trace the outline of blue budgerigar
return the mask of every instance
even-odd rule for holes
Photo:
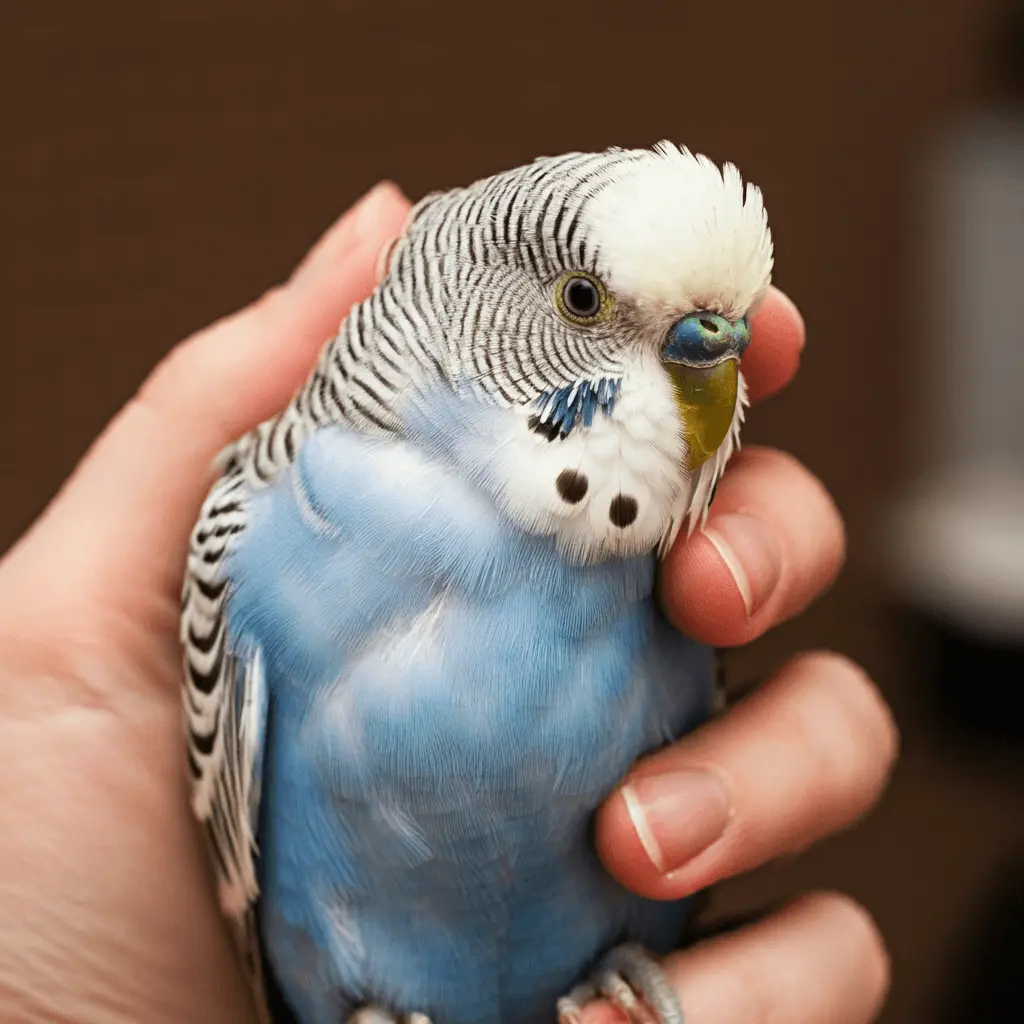
[[[194,808],[209,833],[223,908],[233,922],[261,1003],[270,982],[300,1024],[361,1022],[443,1024],[571,1024],[588,998],[608,995],[636,1018],[679,1024],[681,1010],[651,958],[678,944],[688,905],[644,900],[613,881],[595,856],[590,831],[594,811],[638,759],[702,722],[714,703],[713,652],[672,630],[651,598],[657,562],[682,528],[699,525],[738,436],[746,398],[738,361],[748,343],[750,315],[770,285],[772,244],[760,193],[733,168],[665,143],[653,149],[556,156],[421,200],[384,261],[375,293],[355,306],[288,407],[229,448],[193,535],[184,594],[185,702]]]

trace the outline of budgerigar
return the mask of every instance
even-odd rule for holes
[[[652,150],[619,150],[547,158],[420,201],[382,263],[377,290],[353,308],[290,406],[230,447],[193,533],[184,593],[185,703],[194,809],[209,833],[223,909],[233,922],[260,1001],[270,978],[299,1024],[418,1021],[436,1024],[544,1024],[572,1022],[587,999],[608,995],[636,1019],[680,1023],[681,1009],[652,959],[679,943],[688,903],[654,902],[632,894],[605,873],[590,834],[594,811],[639,758],[704,721],[714,702],[713,652],[674,631],[651,598],[657,563],[682,527],[699,526],[744,420],[745,386],[737,364],[749,340],[750,316],[768,289],[774,255],[761,195],[737,170],[664,142]]]

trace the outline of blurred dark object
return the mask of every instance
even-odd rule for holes
[[[984,638],[949,621],[915,610],[903,610],[901,618],[908,635],[911,660],[916,660],[915,674],[928,682],[934,709],[941,717],[940,727],[948,734],[961,734],[966,741],[1000,742],[1024,749],[1024,712],[1021,701],[1024,684],[1024,645]]]
[[[947,998],[932,1017],[936,1024],[994,1024],[1024,1019],[1024,900],[1024,857],[1018,857],[999,874],[987,901],[982,904],[982,914],[978,928],[967,933],[962,972],[954,974]]]
[[[946,711],[948,721],[990,737],[1020,742],[1024,728],[1014,700],[1024,673],[1024,418],[1020,414],[1020,397],[1024,392],[1024,326],[1019,315],[1020,283],[1024,278],[1024,43],[1024,3],[1014,3],[996,21],[989,45],[997,88],[989,99],[950,118],[926,154],[918,232],[919,293],[923,327],[913,338],[921,373],[910,397],[916,428],[917,479],[904,485],[890,524],[885,570],[910,609],[922,674]]]
[[[996,73],[999,80],[998,84],[1013,97],[1019,99],[1024,97],[1024,2],[1018,2],[1010,5],[1001,18],[997,20],[993,49],[996,56]]]

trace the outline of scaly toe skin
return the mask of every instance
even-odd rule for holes
[[[566,997],[559,999],[556,1005],[558,1024],[581,1024],[582,1018],[582,1007]]]
[[[657,1018],[637,996],[630,984],[617,971],[603,970],[599,976],[598,983],[601,994],[620,1010],[626,1017],[630,1024],[658,1024]]]
[[[684,1017],[678,998],[659,965],[643,948],[637,945],[624,945],[612,950],[602,963],[602,970],[620,974],[635,994],[640,996],[659,1024],[684,1024]]]
[[[588,981],[577,986],[566,996],[559,999],[556,1005],[558,1020],[558,1024],[581,1024],[582,1016],[582,1007],[596,998],[598,994],[596,987],[593,983]]]
[[[582,1008],[588,1003],[599,998],[606,998],[623,1013],[631,1024],[684,1024],[684,1018],[678,999],[659,965],[642,947],[635,945],[624,945],[614,949],[603,958],[593,979],[578,986],[557,1002],[558,1024],[581,1024]]]
[[[383,1008],[370,1006],[361,1008],[348,1018],[346,1024],[432,1024],[430,1018],[421,1013],[415,1012],[398,1017]]]

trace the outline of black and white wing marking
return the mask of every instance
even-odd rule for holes
[[[259,808],[263,744],[268,702],[262,656],[258,649],[239,654],[228,647],[226,611],[231,582],[223,575],[227,552],[246,527],[246,496],[263,485],[290,459],[291,451],[274,452],[272,424],[267,424],[228,450],[222,460],[224,474],[209,493],[192,534],[182,601],[181,638],[184,649],[184,703],[193,810],[205,827],[217,879],[220,905],[230,920],[253,988],[262,1020],[268,1021],[255,903],[259,891],[256,873],[256,836]]]
[[[389,433],[394,426],[392,410],[403,358],[368,330],[377,298],[354,307],[335,337],[325,345],[316,368],[286,409],[228,447],[218,460],[222,473],[206,500],[192,535],[182,601],[181,638],[184,649],[184,700],[193,809],[208,833],[222,908],[233,923],[264,1021],[268,1019],[256,920],[256,847],[263,746],[268,700],[260,651],[234,651],[228,646],[226,613],[231,584],[224,574],[227,554],[247,527],[247,497],[269,484],[295,459],[305,439],[321,427],[344,422],[368,433]]]

